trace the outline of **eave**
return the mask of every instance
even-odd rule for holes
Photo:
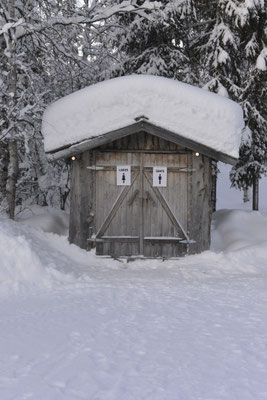
[[[46,152],[50,161],[55,161],[61,159],[65,159],[84,152],[84,151],[91,150],[100,146],[121,138],[131,135],[138,132],[143,131],[187,148],[194,151],[209,157],[214,160],[234,165],[237,161],[237,159],[227,154],[215,150],[207,146],[168,130],[154,125],[146,121],[143,120],[130,125],[89,139],[50,151]]]

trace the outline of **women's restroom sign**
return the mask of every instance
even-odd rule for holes
[[[154,167],[153,168],[153,187],[167,187],[167,167],[163,167],[158,166]]]
[[[131,166],[117,166],[117,186],[130,186],[131,184]]]

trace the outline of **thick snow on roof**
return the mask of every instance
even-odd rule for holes
[[[243,127],[243,120],[241,107],[231,100],[196,87],[166,78],[144,75],[133,75],[113,79],[93,85],[62,98],[49,106],[43,115],[43,130],[45,149],[48,152],[134,124],[137,117],[146,116],[150,123],[209,147],[215,150],[237,158],[240,140],[240,134]]]

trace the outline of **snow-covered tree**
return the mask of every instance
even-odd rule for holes
[[[30,0],[24,1],[0,0],[0,128],[0,164],[3,168],[0,184],[0,203],[6,201],[11,217],[14,210],[15,189],[17,188],[17,203],[25,202],[25,198],[36,199],[43,204],[48,204],[56,198],[64,200],[68,191],[67,182],[67,170],[64,163],[53,166],[47,163],[43,150],[40,123],[43,110],[48,103],[98,80],[133,73],[144,73],[164,76],[203,86],[222,95],[228,96],[242,105],[248,129],[244,132],[239,162],[232,173],[233,183],[239,187],[249,187],[266,169],[266,61],[267,57],[266,42],[266,0],[219,0],[211,2],[191,0],[123,0],[89,0],[82,2],[70,0]],[[55,190],[49,189],[49,182],[53,182]]]
[[[267,170],[267,113],[266,109],[267,93],[267,71],[266,67],[267,57],[267,5],[265,1],[254,1],[243,5],[242,13],[239,13],[241,46],[240,74],[241,78],[241,92],[239,98],[240,103],[243,107],[246,124],[248,128],[244,135],[240,150],[240,159],[232,173],[232,181],[238,187],[242,187],[257,186],[257,181]]]
[[[216,17],[213,25],[208,27],[206,34],[209,38],[202,48],[206,70],[206,88],[228,97],[240,103],[243,108],[247,128],[244,132],[240,152],[240,159],[231,174],[232,184],[240,188],[246,188],[252,185],[266,170],[267,133],[266,114],[264,103],[266,96],[266,43],[267,25],[266,4],[264,0],[247,1],[227,0],[219,0],[216,5]]]
[[[114,19],[115,23],[111,30],[108,31],[106,37],[107,48],[111,49],[110,55],[111,63],[111,69],[102,75],[105,78],[135,73],[158,75],[186,81],[188,82],[192,81],[191,70],[189,67],[189,58],[187,52],[189,39],[187,26],[188,18],[194,11],[191,0],[173,0],[169,1],[163,0],[160,6],[151,14],[148,10],[145,15],[130,15],[116,16]],[[119,0],[110,0],[110,4],[116,4]],[[139,0],[137,4],[142,5],[145,0]]]
[[[155,5],[148,0],[141,6],[129,0],[122,1],[115,5],[106,5],[97,0],[81,2],[70,0],[29,0],[25,1],[5,0],[0,0],[0,80],[1,88],[0,101],[1,105],[0,138],[1,143],[0,160],[8,174],[2,176],[1,187],[5,186],[1,193],[2,204],[6,204],[10,217],[14,218],[15,194],[17,188],[20,199],[33,196],[44,199],[41,201],[47,203],[50,179],[53,173],[44,156],[40,126],[41,116],[46,104],[54,100],[93,82],[96,74],[99,70],[98,51],[103,51],[98,45],[102,27],[102,21],[107,21],[118,13],[142,13],[146,10],[154,9]],[[61,173],[65,166],[59,167],[58,180],[52,179],[59,187],[60,192],[65,196],[66,187],[61,187]]]

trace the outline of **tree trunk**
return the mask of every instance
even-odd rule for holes
[[[8,175],[8,147],[6,142],[1,141],[0,144],[0,211],[7,211],[6,202],[7,201],[6,196],[7,177]]]
[[[8,212],[11,219],[14,219],[15,213],[15,209],[16,189],[16,185],[18,177],[19,169],[18,165],[18,161],[17,144],[16,140],[10,140],[8,144],[9,158],[8,174],[7,183],[7,192],[8,208]]]
[[[253,210],[259,211],[259,180],[258,178],[254,178],[253,187],[253,202],[252,206]]]
[[[249,196],[250,198],[249,194],[249,190],[248,188],[244,188],[243,191],[243,201],[244,203],[249,202],[250,199]]]

